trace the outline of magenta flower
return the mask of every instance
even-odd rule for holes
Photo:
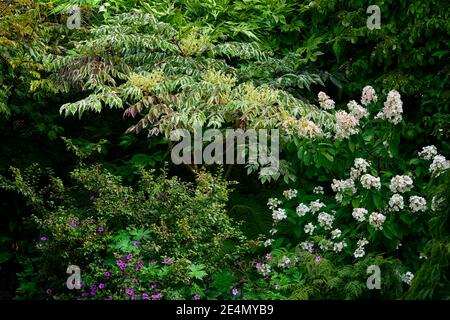
[[[320,255],[316,256],[316,260],[315,258],[316,262],[320,262],[321,258],[321,256]]]
[[[257,263],[256,263],[255,267],[257,268],[255,269],[260,269],[261,265],[259,262]]]
[[[232,294],[233,296],[237,296],[239,294],[239,290],[237,288],[233,288],[232,290]]]
[[[119,265],[123,264],[123,261],[121,259],[117,259],[119,260],[116,260],[116,264]]]
[[[280,288],[280,285],[278,284],[277,284],[273,287],[277,290],[281,289]]]
[[[46,293],[47,295],[51,295],[52,291],[49,287],[47,290],[46,288]]]
[[[138,265],[142,265],[143,261],[144,260],[138,260],[137,263]]]
[[[100,227],[96,230],[100,233],[102,233],[106,230],[102,227]]]
[[[133,290],[131,289],[127,289],[126,292],[128,295],[132,295],[133,294]]]
[[[163,259],[163,264],[168,265],[170,264],[170,259],[166,258]]]
[[[78,225],[78,223],[74,220],[73,219],[69,221],[68,224],[69,226],[73,227],[77,227]]]
[[[127,264],[124,263],[120,265],[120,269],[123,270],[127,268]]]
[[[93,201],[97,198],[93,195],[91,195],[89,198],[90,201]]]
[[[105,285],[101,283],[100,283],[98,287],[100,289],[106,288],[105,287]]]
[[[159,294],[152,294],[151,297],[153,299],[161,299],[162,295],[161,297],[161,294],[157,293]]]
[[[87,295],[86,291],[85,293],[84,291],[81,295],[81,297],[86,297]]]
[[[142,265],[139,265],[138,268],[137,266],[135,270],[138,271],[142,269]]]
[[[147,300],[149,296],[147,293],[143,293],[142,295],[142,299]]]
[[[133,300],[136,300],[137,299],[137,295],[135,294],[133,294],[132,297]]]
[[[139,247],[139,242],[135,241],[134,243],[133,241],[133,245],[137,247],[138,245]]]
[[[269,253],[265,255],[265,259],[270,260],[272,259],[272,257],[270,253]]]
[[[150,259],[149,264],[152,265],[156,264],[156,261],[155,260],[151,260]]]
[[[91,290],[90,294],[93,296],[96,295],[96,290]]]
[[[43,236],[39,239],[42,241],[46,241],[49,239],[47,237]]]
[[[106,272],[103,274],[107,277],[110,277],[111,273],[110,275],[110,272],[106,271],[108,272]]]
[[[153,289],[157,288],[157,284],[155,283],[154,282],[151,286],[151,289]]]
[[[133,255],[131,254],[129,254],[124,257],[128,260],[133,258]]]
[[[195,294],[193,298],[195,300],[200,300],[201,298],[202,297],[198,294]]]

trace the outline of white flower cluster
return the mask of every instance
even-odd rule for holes
[[[312,223],[309,223],[305,225],[304,227],[304,231],[307,235],[308,234],[312,235],[314,231],[315,227]]]
[[[401,276],[402,281],[408,284],[409,285],[410,285],[414,277],[414,274],[411,272],[409,271],[407,272]]]
[[[278,265],[280,267],[284,268],[289,267],[290,263],[291,265],[291,261],[288,257],[284,256],[283,256]]]
[[[376,103],[377,101],[377,96],[375,91],[372,87],[368,85],[369,86],[365,86],[362,91],[361,103],[365,106],[366,106],[371,103]]]
[[[322,239],[319,243],[319,248],[324,251],[327,251],[333,248],[333,242],[330,242],[332,241],[326,239]]]
[[[352,215],[357,221],[361,222],[365,221],[365,217],[368,213],[368,210],[364,208],[354,208],[352,214]]]
[[[314,242],[312,241],[305,241],[301,243],[300,242],[301,247],[305,250],[311,253],[314,251]]]
[[[313,213],[315,213],[321,210],[321,208],[325,207],[325,204],[323,203],[318,199],[317,200],[310,202],[310,211]]]
[[[334,243],[333,250],[335,252],[341,252],[346,246],[347,248],[347,244],[343,241],[341,241],[337,243]]]
[[[285,209],[280,208],[273,211],[272,216],[273,220],[277,222],[283,220],[287,218],[287,216],[285,212]]]
[[[335,239],[340,237],[342,232],[341,231],[340,229],[334,229],[331,233],[331,239]]]
[[[402,108],[403,103],[402,103],[400,94],[395,90],[393,90],[388,93],[387,99],[384,103],[384,109],[376,115],[376,118],[380,118],[388,121],[394,124],[398,124],[402,120],[403,106]]]
[[[436,155],[433,159],[433,161],[430,166],[429,169],[432,175],[437,177],[445,171],[449,169],[450,167],[450,160],[446,160],[445,156],[440,155]]]
[[[303,137],[311,139],[323,135],[323,133],[320,127],[319,127],[313,122],[303,117],[299,120],[299,122],[297,128],[299,137]]]
[[[411,191],[413,187],[413,179],[410,177],[406,175],[397,175],[391,179],[390,183],[390,187],[391,192],[396,193],[402,193]]]
[[[334,109],[335,105],[335,102],[325,93],[321,91],[318,94],[319,103],[322,108],[327,110]]]
[[[310,208],[306,205],[302,203],[300,203],[296,208],[296,212],[299,217],[301,217],[303,216],[310,211]]]
[[[370,163],[370,162],[362,158],[356,158],[354,162],[354,164],[352,168],[351,167],[350,175],[353,180],[358,179],[362,173],[366,173],[371,164]]]
[[[318,194],[324,194],[324,190],[322,186],[317,186],[313,189],[313,193]]]
[[[360,258],[365,256],[365,253],[364,246],[368,244],[369,242],[364,238],[360,240],[357,243],[358,246],[354,252],[354,257],[356,258]]]
[[[321,227],[322,227],[326,230],[327,230],[331,229],[335,218],[334,216],[324,212],[320,212],[318,216],[318,221]]]
[[[426,201],[423,197],[417,196],[411,196],[409,199],[409,208],[414,212],[425,211],[427,210]]]
[[[380,179],[381,178],[373,176],[369,174],[364,174],[361,178],[360,180],[363,187],[367,189],[369,189],[374,188],[379,190],[381,188],[381,184]]]
[[[269,239],[264,242],[264,247],[268,247],[273,243],[273,239]]]
[[[271,270],[270,265],[266,264],[259,264],[257,269],[259,273],[263,276],[268,276],[270,274]]]
[[[422,151],[418,152],[419,157],[425,160],[429,160],[433,159],[433,157],[437,155],[437,149],[434,145],[430,145],[422,148]]]
[[[267,206],[268,206],[270,210],[274,210],[278,208],[278,207],[281,203],[281,201],[275,198],[269,198],[268,201]]]
[[[360,131],[358,127],[359,123],[358,119],[352,114],[342,110],[338,111],[335,115],[336,116],[335,137],[336,139],[340,140],[348,138],[352,135],[356,134]]]
[[[335,197],[337,202],[342,202],[343,195],[352,195],[356,194],[357,191],[353,180],[352,179],[340,180],[333,179],[333,182],[331,186],[333,191],[337,193]]]
[[[392,211],[398,211],[403,210],[404,206],[404,201],[403,196],[397,193],[393,195],[392,196],[389,201],[389,206]]]
[[[386,216],[380,213],[376,212],[372,212],[369,217],[369,224],[373,226],[376,230],[382,230],[383,228],[382,226],[386,219]]]
[[[283,191],[283,195],[289,200],[297,196],[298,192],[298,191],[294,189],[291,189]]]
[[[369,113],[366,108],[363,107],[356,102],[357,101],[351,100],[347,105],[348,109],[349,109],[351,114],[358,120],[362,119],[360,118],[368,117],[369,115]]]

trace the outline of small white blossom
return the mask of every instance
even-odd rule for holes
[[[368,242],[366,238],[363,238],[359,240],[358,241],[357,243],[358,247],[363,247],[368,244],[369,244],[369,240]]]
[[[318,194],[324,194],[324,190],[322,186],[317,186],[313,189],[313,193]]]
[[[300,242],[301,247],[305,250],[309,252],[313,252],[314,248],[314,242],[312,241],[305,241],[301,243]]]
[[[318,221],[321,227],[322,227],[326,230],[328,230],[332,228],[332,225],[334,221],[334,216],[324,212],[320,212],[318,216]]]
[[[283,194],[286,198],[287,199],[289,200],[297,196],[298,191],[294,189],[288,189],[290,190],[285,190],[283,193]]]
[[[267,276],[271,273],[271,269],[269,265],[267,264],[258,264],[257,267],[258,272],[263,276]]]
[[[310,205],[310,211],[313,213],[315,213],[321,210],[321,208],[325,207],[325,204],[321,202],[321,201],[317,199],[317,200],[311,202]]]
[[[383,228],[382,226],[386,219],[386,216],[382,214],[377,212],[374,212],[370,214],[369,219],[369,224],[373,226],[376,230],[382,230]]]
[[[366,106],[371,103],[376,103],[377,101],[377,96],[374,89],[371,86],[367,85],[369,86],[365,86],[362,91],[361,103],[365,106]]]
[[[361,258],[365,256],[365,250],[363,248],[359,247],[354,251],[354,257],[357,258]]]
[[[450,168],[450,160],[446,160],[445,156],[440,155],[436,155],[433,159],[433,161],[430,166],[428,170],[432,173],[431,174],[437,177],[442,173]]]
[[[283,256],[278,265],[280,267],[286,268],[287,267],[291,264],[291,260],[288,257],[284,256]]]
[[[354,208],[353,211],[352,215],[357,221],[361,222],[365,221],[365,217],[368,213],[368,210],[364,208]]]
[[[422,151],[418,152],[419,157],[425,160],[429,160],[433,159],[433,157],[437,155],[437,148],[433,145],[429,145],[431,146],[426,146],[422,148]]]
[[[269,230],[269,233],[272,235],[274,235],[278,232],[277,231],[276,229],[273,229]]]
[[[335,103],[328,95],[321,91],[318,95],[319,101],[319,103],[322,108],[327,110],[334,109]]]
[[[308,234],[312,235],[314,231],[315,227],[312,223],[308,223],[308,224],[304,226],[304,231],[307,235]]]
[[[400,193],[409,192],[413,187],[413,182],[412,178],[406,175],[396,175],[391,179],[390,184],[390,188],[391,192],[396,193]]]
[[[303,216],[310,211],[310,208],[306,205],[302,203],[300,203],[296,208],[296,212],[299,217],[301,217]]]
[[[286,212],[285,214],[285,209],[280,208],[278,209],[273,211],[272,217],[274,221],[280,221],[286,219],[287,217]]]
[[[401,276],[402,281],[408,284],[409,285],[410,285],[414,277],[414,274],[411,272],[409,271],[407,272]]]
[[[411,196],[409,199],[409,208],[414,212],[422,211],[426,211],[427,210],[426,201],[423,197],[417,196]]]
[[[374,189],[379,189],[381,188],[381,184],[380,179],[381,178],[373,176],[369,174],[364,174],[361,178],[361,180],[360,180],[363,187],[367,189],[376,188]]]
[[[335,252],[341,252],[346,246],[347,248],[347,244],[343,241],[336,243],[334,243],[333,250]]]
[[[322,239],[319,243],[319,248],[324,251],[327,251],[333,248],[333,242],[330,242],[332,241],[326,239]]]
[[[341,231],[340,229],[334,229],[331,233],[331,239],[335,239],[340,237],[342,232]]]
[[[267,207],[268,206],[270,210],[274,210],[278,208],[278,207],[281,203],[281,201],[275,198],[272,198],[268,199]]]
[[[265,241],[264,244],[265,247],[269,247],[273,242],[273,239],[269,239]]]
[[[389,201],[389,205],[390,209],[394,211],[398,211],[403,210],[404,206],[404,200],[402,195],[395,193],[397,194],[392,195],[392,196]]]

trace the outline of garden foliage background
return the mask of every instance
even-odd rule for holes
[[[0,297],[4,299],[379,299],[446,299],[450,298],[449,177],[449,62],[449,12],[444,0],[385,1],[335,0],[320,1],[278,0],[164,0],[58,1],[0,0],[0,250]],[[177,127],[191,130],[196,125],[212,128],[281,128],[281,158],[279,175],[267,177],[257,175],[259,168],[244,165],[174,166],[170,161],[169,131]],[[83,289],[68,291],[66,268],[71,264],[82,268]],[[369,290],[366,285],[367,269],[371,264],[381,267],[382,290]],[[369,30],[366,25],[368,5],[381,7],[381,29]],[[68,9],[75,4],[81,8],[81,28],[67,28]]]

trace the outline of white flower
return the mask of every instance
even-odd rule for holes
[[[355,258],[359,258],[364,257],[365,253],[364,249],[360,247],[358,247],[354,252],[354,256]]]
[[[333,250],[335,252],[341,252],[346,246],[347,248],[347,244],[343,241],[336,243],[334,243]]]
[[[430,166],[429,169],[429,170],[433,176],[434,175],[437,177],[442,173],[450,168],[450,161],[445,158],[444,156],[440,155],[436,155],[433,159],[433,161]]]
[[[436,211],[440,209],[442,204],[445,202],[444,198],[437,198],[435,195],[432,199],[431,208],[434,211]]]
[[[356,190],[354,182],[352,179],[341,180],[333,179],[333,183],[332,183],[331,187],[334,192],[342,192],[351,191],[353,194],[356,193]]]
[[[429,160],[433,159],[433,157],[437,155],[437,149],[434,145],[430,145],[422,148],[422,151],[418,152],[419,157],[425,160]]]
[[[353,167],[362,173],[368,172],[367,171],[368,167],[370,167],[370,162],[362,158],[356,158],[354,162],[354,163]]]
[[[285,209],[280,208],[278,209],[273,211],[272,217],[274,221],[280,221],[287,218],[287,216],[285,212]]]
[[[365,86],[362,91],[361,103],[365,106],[373,102],[376,103],[377,101],[377,96],[374,89],[371,86],[367,85],[369,86]]]
[[[263,276],[268,276],[270,274],[271,270],[269,265],[267,264],[259,264],[257,268],[258,272]]]
[[[335,103],[330,97],[323,92],[322,91],[318,93],[319,103],[322,108],[327,110],[334,109]]]
[[[380,118],[388,121],[394,124],[398,124],[402,119],[402,115],[403,111],[401,97],[399,93],[395,90],[391,90],[388,94],[386,102],[384,102],[384,107],[382,111],[377,114],[376,118]]]
[[[327,213],[323,212],[320,212],[318,216],[318,221],[320,225],[321,226],[326,230],[328,230],[332,228],[332,224],[335,218],[331,215]]]
[[[289,200],[297,196],[298,191],[294,189],[288,189],[290,190],[285,190],[283,193],[284,196]]]
[[[265,241],[264,244],[265,247],[268,247],[272,244],[273,240],[274,239],[269,239]]]
[[[419,259],[423,259],[427,260],[428,258],[424,253],[420,253],[419,258]]]
[[[324,190],[322,186],[317,186],[313,189],[313,193],[318,194],[324,194]]]
[[[348,138],[352,135],[357,134],[359,131],[358,124],[359,126],[359,120],[352,114],[346,112],[346,111],[341,110],[336,112],[335,138],[339,140]]]
[[[269,230],[269,233],[272,235],[274,235],[278,232],[277,231],[276,229],[273,229]]]
[[[410,285],[414,277],[414,274],[411,272],[409,271],[407,272],[401,276],[402,281],[408,284],[409,285]]]
[[[315,228],[315,227],[312,223],[308,223],[308,224],[304,226],[304,231],[307,235],[308,234],[312,235]]]
[[[381,184],[380,179],[381,178],[373,176],[369,174],[364,174],[361,178],[361,180],[360,180],[363,187],[367,189],[374,188],[379,189],[381,188]]]
[[[368,117],[369,116],[369,112],[363,107],[356,102],[357,101],[351,100],[347,105],[347,106],[349,109],[351,114],[358,120],[359,120],[364,117]]]
[[[331,239],[335,239],[340,237],[342,232],[341,231],[340,229],[334,229],[331,233]]]
[[[366,238],[361,238],[363,239],[358,240],[357,244],[359,248],[360,246],[361,248],[368,244],[369,244],[369,240],[368,242]]]
[[[368,214],[368,210],[364,208],[354,208],[353,211],[352,215],[357,221],[362,222],[365,220],[365,216]]]
[[[283,256],[278,265],[280,267],[286,268],[287,267],[290,265],[291,261],[288,257],[284,256]]]
[[[314,249],[314,242],[312,241],[305,241],[301,243],[300,242],[301,247],[305,250],[309,252],[312,252]]]
[[[299,137],[305,137],[311,139],[323,135],[323,133],[320,127],[318,126],[313,122],[309,120],[304,117],[302,117],[298,122],[298,127],[297,125],[298,133]]]
[[[313,213],[315,213],[321,210],[321,208],[325,207],[325,204],[319,201],[321,200],[318,199],[316,200],[311,202],[310,205],[310,211]]]
[[[402,196],[402,195],[395,193],[397,194],[392,195],[392,196],[389,201],[389,205],[390,207],[393,211],[398,211],[403,210],[404,206],[404,200]]]
[[[310,208],[306,205],[302,203],[300,203],[296,208],[296,212],[299,217],[301,217],[303,216],[310,211]]]
[[[426,201],[423,197],[415,196],[411,196],[409,199],[409,205],[410,209],[414,212],[422,211],[426,211],[427,210]]]
[[[369,219],[369,224],[373,226],[376,230],[382,230],[383,228],[382,226],[386,219],[386,216],[382,214],[377,212],[374,212],[370,214]]]
[[[281,201],[275,198],[269,198],[268,201],[267,206],[268,206],[270,210],[274,210],[278,208],[278,207],[281,203]]]
[[[397,175],[391,179],[390,184],[390,188],[391,192],[396,193],[400,193],[409,192],[413,187],[413,182],[412,178],[406,175]]]

